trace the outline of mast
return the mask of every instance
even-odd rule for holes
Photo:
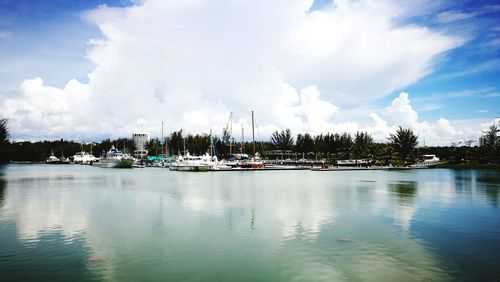
[[[240,153],[243,154],[244,138],[244,126],[242,123],[241,133],[242,131],[242,136],[240,148]]]
[[[164,155],[163,152],[163,148],[164,138],[163,127],[164,123],[162,120],[161,133],[161,138],[162,136],[161,141],[161,153],[162,157]]]
[[[254,126],[254,111],[251,112],[252,116],[252,137],[253,147],[252,152],[254,162],[255,160],[255,143]]]
[[[186,140],[184,136],[183,141],[183,145],[184,153],[184,157],[186,154]]]
[[[212,129],[210,129],[209,140],[209,155],[212,156]]]
[[[232,111],[230,114],[230,122],[229,137],[230,135],[229,139],[229,143],[231,144],[229,144],[230,150],[229,155],[232,155],[232,142],[233,144],[232,131],[233,115]]]

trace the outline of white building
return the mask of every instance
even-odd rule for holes
[[[136,148],[136,149],[134,152],[137,154],[142,154],[146,155],[147,154],[146,145],[150,140],[150,137],[148,133],[133,133],[132,136],[133,141]]]

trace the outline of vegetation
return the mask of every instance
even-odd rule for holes
[[[294,144],[294,140],[291,134],[291,133],[290,129],[287,129],[280,132],[276,131],[271,135],[271,142],[276,149],[283,150],[290,150],[292,149]]]
[[[400,126],[395,134],[391,134],[388,139],[390,142],[391,146],[393,146],[400,159],[403,163],[407,163],[412,161],[415,157],[414,153],[416,147],[418,143],[418,137],[416,136],[411,128],[405,129]]]
[[[0,164],[5,163],[9,161],[8,151],[9,141],[8,124],[7,119],[0,119]]]
[[[435,154],[442,160],[447,161],[447,166],[464,167],[500,167],[500,130],[498,125],[493,125],[486,131],[481,139],[480,146],[471,146],[471,142],[466,142],[464,146],[428,147],[418,147],[418,138],[411,128],[405,128],[399,127],[395,134],[391,134],[387,139],[388,143],[376,143],[368,132],[358,132],[353,135],[346,133],[327,133],[314,136],[308,133],[303,133],[296,135],[295,140],[290,129],[274,132],[269,141],[259,142],[257,146],[257,152],[267,158],[280,158],[326,160],[333,163],[337,160],[348,159],[370,159],[376,165],[407,165],[416,162],[417,157],[424,154]],[[135,148],[132,140],[128,138],[107,139],[100,142],[84,144],[66,140],[29,142],[9,142],[7,120],[0,119],[0,161],[25,161],[44,162],[52,152],[57,156],[71,156],[82,150],[91,151],[97,156],[106,151],[113,146],[126,152],[132,153]],[[249,142],[236,144],[227,131],[221,136],[211,136],[207,134],[185,135],[183,130],[173,132],[163,140],[156,138],[151,139],[146,148],[151,156],[166,153],[177,155],[184,152],[184,148],[192,154],[202,154],[208,151],[212,143],[215,153],[221,158],[226,158],[230,156],[230,145],[233,153],[238,152],[243,148],[243,152],[250,153],[253,145]]]

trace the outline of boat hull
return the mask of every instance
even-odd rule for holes
[[[128,160],[110,161],[104,161],[102,160],[93,164],[94,166],[106,168],[132,168],[133,162],[135,161],[131,160],[130,160],[126,159]]]
[[[190,171],[201,172],[208,171],[210,168],[210,166],[206,165],[172,165],[168,168],[172,171]]]

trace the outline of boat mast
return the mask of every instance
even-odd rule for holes
[[[212,129],[210,129],[210,136],[209,134],[210,142],[209,149],[210,153],[210,157],[213,157],[214,153],[214,149],[212,139]]]
[[[244,126],[242,123],[242,129],[241,127],[242,132],[242,136],[240,148],[240,153],[243,154],[244,140]]]
[[[184,157],[186,154],[186,140],[184,136],[183,141],[183,145],[184,153]]]
[[[229,143],[230,150],[229,155],[232,155],[232,142],[233,144],[232,131],[233,115],[233,114],[231,111],[230,118],[230,122],[229,137],[229,141],[230,145]]]
[[[161,138],[162,136],[161,141],[162,144],[161,145],[161,154],[163,157],[163,148],[164,136],[163,127],[164,123],[162,120],[161,133]]]
[[[253,148],[252,152],[254,162],[255,160],[255,143],[254,126],[254,111],[251,112],[252,116],[252,136]]]

